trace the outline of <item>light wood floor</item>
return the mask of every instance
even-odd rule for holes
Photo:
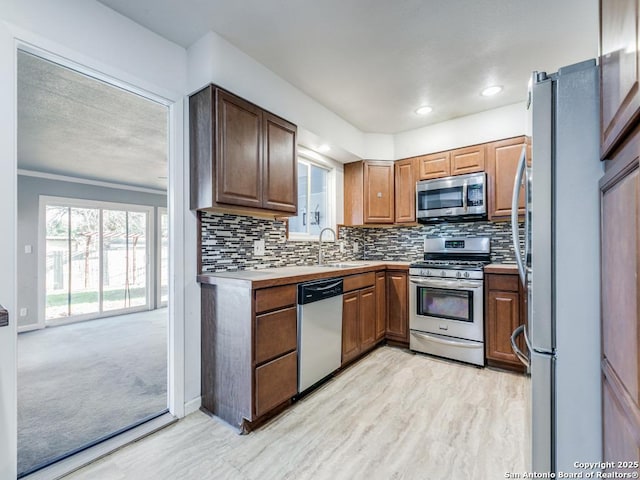
[[[525,415],[529,394],[529,380],[523,376],[448,362],[390,347],[381,347],[257,431],[245,436],[239,436],[223,423],[198,412],[163,430],[78,471],[66,478],[70,480],[91,479],[178,479],[182,480],[225,479],[244,480],[321,479],[470,479],[487,480],[504,478],[505,472],[522,472],[528,470]]]

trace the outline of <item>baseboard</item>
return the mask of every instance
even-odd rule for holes
[[[18,326],[18,333],[22,333],[41,329],[45,328],[44,325],[36,324],[30,324],[26,325]]]
[[[186,416],[199,410],[201,406],[202,402],[202,400],[200,396],[184,404],[184,412],[185,416]]]

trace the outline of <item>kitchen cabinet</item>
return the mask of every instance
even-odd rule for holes
[[[290,401],[297,393],[297,313],[296,302],[297,288],[295,284],[259,289],[248,288],[246,282],[229,279],[216,285],[203,284],[201,292],[202,309],[201,318],[201,374],[202,408],[226,421],[243,432],[249,431],[252,425]]]
[[[190,139],[190,206],[192,210],[233,211],[261,214],[297,215],[297,126],[264,110],[259,107],[216,86],[210,85],[189,97]]]
[[[601,153],[603,159],[623,140],[638,118],[640,111],[640,58],[638,22],[639,18],[639,2],[635,0],[600,0],[600,53],[601,143]]]
[[[377,302],[375,282],[375,275],[373,272],[368,274],[355,275],[344,278],[343,315],[342,344],[342,365],[348,363],[373,347],[377,342],[376,332],[377,326]]]
[[[386,161],[375,161],[366,160],[344,164],[344,219],[345,225],[382,224],[393,224],[395,219],[394,210],[395,201],[394,192],[394,163]]]
[[[605,462],[630,461],[640,461],[640,317],[638,308],[640,285],[639,281],[640,239],[640,127],[636,127],[619,149],[607,157],[605,174],[600,183],[601,213],[601,317],[602,346],[601,375],[603,385],[603,449]]]
[[[416,193],[417,171],[417,159],[412,158],[403,160],[396,161],[394,166],[395,186],[395,223],[416,223]]]
[[[487,192],[488,216],[490,220],[510,218],[511,214],[513,187],[518,163],[525,140],[524,136],[517,137],[498,141],[487,144],[486,148],[487,156],[486,168],[487,174]],[[518,213],[524,215],[525,204],[524,191],[524,182],[521,188]]]
[[[456,175],[480,172],[484,171],[485,167],[485,145],[481,144],[452,150],[450,153],[451,171],[451,175]]]
[[[451,157],[449,151],[445,151],[422,156],[418,157],[418,176],[419,180],[423,180],[446,177],[451,175]]]
[[[386,314],[387,310],[386,301],[386,274],[383,270],[379,272],[376,272],[375,284],[376,294],[376,332],[375,337],[377,342],[385,338],[386,327]]]
[[[386,275],[387,313],[386,338],[393,343],[401,344],[407,346],[409,342],[409,330],[408,319],[409,315],[408,308],[408,275],[406,271],[401,271],[389,270]]]
[[[510,338],[513,331],[526,322],[525,294],[517,273],[497,274],[485,274],[486,291],[485,296],[485,336],[486,360],[488,365],[524,373],[525,368],[512,350]],[[520,350],[526,351],[522,335],[518,340]]]

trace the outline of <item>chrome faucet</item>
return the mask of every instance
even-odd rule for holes
[[[322,247],[322,237],[324,232],[328,230],[329,231],[333,233],[333,239],[334,243],[337,239],[337,236],[335,231],[331,228],[327,227],[323,229],[322,229],[319,235],[318,260],[318,265],[322,265],[324,263]]]

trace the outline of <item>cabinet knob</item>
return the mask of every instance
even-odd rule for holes
[[[382,192],[378,192],[377,195],[378,198],[382,198]]]

